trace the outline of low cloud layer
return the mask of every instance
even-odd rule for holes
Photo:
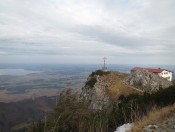
[[[108,58],[108,63],[125,64],[175,64],[174,58],[175,54],[175,18],[174,14],[175,10],[175,0],[141,0],[119,0],[115,1],[103,0],[39,0],[0,0],[0,55],[1,63],[18,63],[22,62],[31,63],[101,63],[103,55]]]

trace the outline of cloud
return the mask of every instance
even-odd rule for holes
[[[101,0],[68,0],[70,1],[62,0],[29,0],[5,0],[7,1],[0,0],[0,54],[2,62],[12,61],[11,57],[18,63],[30,57],[31,62],[39,62],[47,58],[50,63],[57,60],[56,58],[63,58],[61,63],[65,62],[66,63],[70,62],[73,63],[72,58],[77,59],[77,63],[83,63],[86,58],[88,63],[98,63],[93,58],[100,58],[104,56],[108,57],[110,63],[146,63],[150,64],[154,63],[159,64],[174,64],[173,59],[175,47],[175,18],[174,14],[175,10],[174,6],[175,2],[174,0],[153,0],[119,0],[115,1]],[[165,58],[162,63],[161,58]]]

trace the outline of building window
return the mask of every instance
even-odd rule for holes
[[[164,72],[164,74],[168,74],[168,72]]]

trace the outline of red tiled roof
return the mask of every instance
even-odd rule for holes
[[[159,69],[151,68],[145,68],[135,67],[130,70],[132,71],[136,71],[142,69],[146,70],[150,72],[156,73],[160,73],[164,70],[166,69],[162,69],[158,68]],[[165,71],[170,71],[168,70],[167,70]]]

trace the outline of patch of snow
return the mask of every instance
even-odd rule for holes
[[[125,132],[128,131],[126,132],[130,131],[133,126],[133,124],[129,123],[125,124],[123,124],[123,125],[118,127],[115,132]]]

